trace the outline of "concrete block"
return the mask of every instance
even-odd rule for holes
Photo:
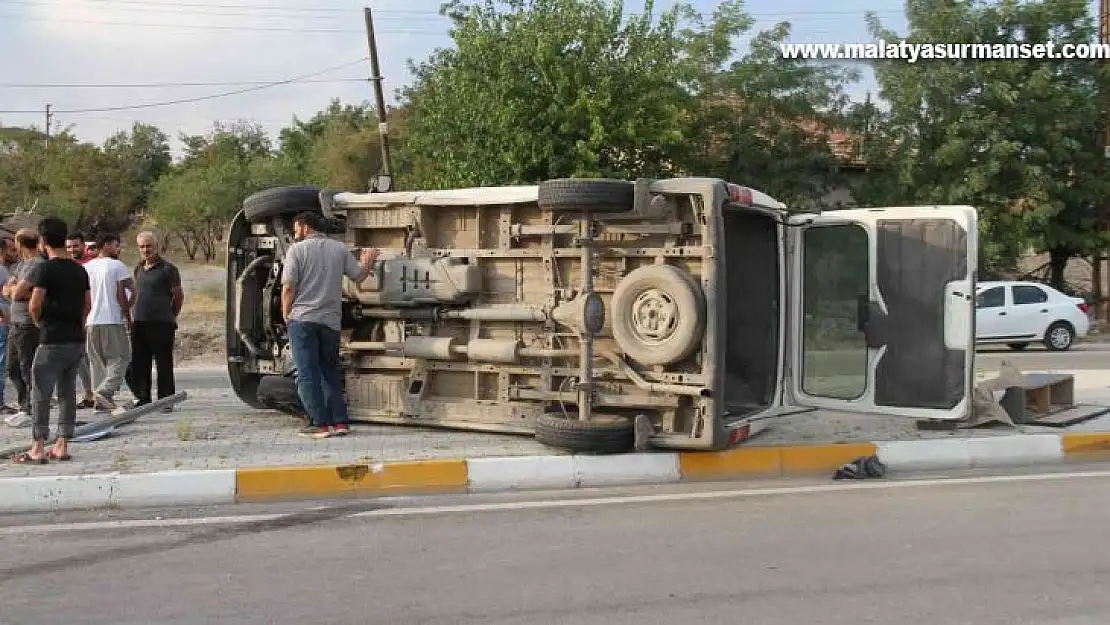
[[[674,483],[680,481],[679,455],[675,453],[640,453],[609,456],[574,456],[576,481],[579,487],[616,486],[634,484]]]
[[[526,456],[516,457],[471,458],[466,459],[470,492],[492,492],[510,490],[545,489],[567,489],[577,487],[575,459],[571,456]]]

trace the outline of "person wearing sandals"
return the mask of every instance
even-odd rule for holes
[[[32,364],[32,384],[33,440],[31,448],[14,459],[16,464],[45,464],[50,460],[69,461],[68,443],[75,433],[77,406],[77,373],[79,365],[86,353],[86,321],[92,306],[89,280],[86,270],[69,255],[65,248],[68,225],[58,218],[44,218],[40,224],[40,235],[48,260],[38,265],[31,273],[32,293],[28,307],[31,319],[40,330],[40,339]],[[50,430],[51,398],[57,390],[59,413],[56,441],[50,450],[45,449]]]

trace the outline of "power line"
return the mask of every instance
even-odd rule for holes
[[[364,57],[360,59],[300,76],[241,89],[202,96],[159,102],[120,106],[80,109],[57,109],[54,113],[65,114],[94,113],[144,109],[197,102],[232,96],[298,82],[367,61],[369,57]],[[38,113],[41,111],[15,110],[0,110],[0,114],[19,114]]]
[[[11,19],[16,18],[23,21],[54,22],[136,27],[151,27],[173,29],[187,29],[191,30],[244,32],[248,31],[267,32],[315,33],[326,34],[357,33],[362,34],[363,30],[353,29],[331,28],[254,27],[244,26],[196,25],[182,24],[129,22],[123,21],[90,20],[86,19],[26,16],[0,13],[0,19]],[[443,34],[443,31],[426,29],[405,29],[403,30],[389,30],[384,32],[399,34]]]
[[[151,83],[51,83],[0,83],[0,88],[55,89],[124,89],[147,88],[195,87],[206,86],[233,86],[266,85],[274,84],[275,81],[212,81],[210,82],[173,82]],[[338,78],[334,79],[317,79],[297,80],[296,84],[330,84],[352,82],[366,82],[367,78]]]
[[[104,0],[90,0],[86,5],[67,3],[63,6],[101,11],[107,6],[109,11],[152,13],[186,14],[204,17],[218,16],[235,17],[250,17],[328,20],[344,20],[347,14],[357,15],[360,11],[358,7],[353,6],[349,9],[334,7],[287,7],[248,5],[228,5],[193,3],[156,3],[133,0],[129,2],[114,1],[109,3]],[[436,11],[399,10],[384,18],[394,20],[401,19],[410,20],[421,17],[443,17]],[[0,0],[0,6],[9,5],[59,7],[58,3],[35,0]],[[14,14],[23,18],[23,12]],[[118,3],[133,6],[116,6]]]
[[[125,10],[120,5],[128,5],[144,7],[176,7],[245,10],[249,16],[251,11],[271,11],[302,14],[307,13],[339,13],[362,12],[362,2],[353,2],[349,8],[337,6],[293,7],[269,4],[253,4],[136,0],[84,0],[83,4],[78,2],[66,3],[70,6],[78,6],[82,4],[94,5],[99,9],[108,7],[112,10]],[[814,11],[793,11],[769,13],[747,13],[752,17],[776,17],[826,15],[830,16],[861,15],[868,12],[879,14],[904,14],[904,9],[833,9]],[[374,8],[375,15],[413,16],[417,15],[440,16],[439,10],[425,9]],[[46,0],[0,0],[0,5],[9,4],[44,6],[59,6],[60,3]],[[961,7],[939,7],[930,9],[930,13],[946,13],[961,14],[965,9]],[[1074,0],[1077,6],[1088,4],[1087,0]],[[627,16],[637,16],[643,13],[627,12]]]

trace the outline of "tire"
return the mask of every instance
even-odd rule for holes
[[[244,373],[238,363],[228,363],[228,373],[232,388],[237,397],[246,404],[251,407],[257,409],[264,409],[268,407],[259,399],[258,392],[258,387],[264,376],[252,373]]]
[[[576,453],[593,453],[604,454],[623,453],[633,450],[635,443],[634,423],[629,419],[605,415],[599,415],[586,422],[577,419],[577,413],[571,409],[566,417],[561,413],[545,413],[537,419],[535,426],[535,437],[538,442],[548,446]]]
[[[1017,351],[1021,351],[1025,349],[1030,345],[1026,342],[1020,342],[1018,343],[1008,343],[1007,346],[1012,350]]]
[[[266,408],[277,410],[284,413],[299,416],[304,416],[306,412],[297,392],[295,378],[291,377],[272,375],[262,376],[257,387],[257,396],[260,403]]]
[[[666,365],[685,359],[701,345],[706,323],[706,304],[700,285],[685,271],[669,265],[649,265],[634,270],[619,282],[612,296],[610,317],[614,339],[629,358],[644,365]]]
[[[1074,342],[1075,338],[1075,330],[1067,321],[1058,321],[1049,326],[1045,333],[1044,340],[1044,344],[1046,348],[1052,351],[1066,351],[1070,349]]]
[[[293,216],[301,212],[314,212],[322,214],[319,197],[320,189],[312,186],[286,186],[263,190],[248,196],[243,202],[243,213],[248,221],[255,222],[285,215]]]
[[[538,203],[541,209],[555,211],[589,212],[598,214],[621,213],[632,210],[635,198],[635,187],[633,183],[622,180],[600,179],[554,179],[540,183],[538,191]]]

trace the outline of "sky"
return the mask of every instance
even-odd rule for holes
[[[71,126],[80,139],[98,143],[136,121],[156,124],[172,136],[206,133],[215,121],[254,120],[274,134],[296,116],[307,119],[335,97],[347,102],[373,101],[366,40],[361,3],[357,0],[0,0],[0,125],[44,127],[46,103],[53,105],[55,128]],[[745,5],[760,30],[784,20],[793,23],[792,43],[868,42],[863,15],[868,10],[876,11],[884,24],[902,33],[906,27],[901,0],[839,0],[836,4],[809,0],[751,0]],[[387,99],[393,102],[395,90],[411,81],[407,60],[427,58],[436,48],[450,46],[447,19],[439,15],[437,0],[375,0],[372,5]],[[253,88],[250,92],[194,102],[130,108]],[[852,90],[858,100],[876,85],[870,75]],[[257,89],[258,84],[309,76],[311,81]],[[716,3],[712,0],[695,0],[694,5],[708,14]],[[633,0],[625,4],[627,12],[641,11],[643,0]],[[657,8],[669,7],[674,0],[658,0]]]

